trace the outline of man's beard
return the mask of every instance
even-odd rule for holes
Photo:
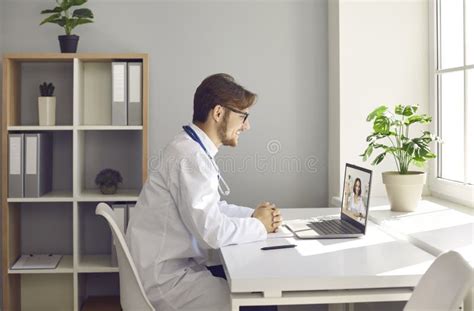
[[[219,138],[224,146],[231,146],[233,147],[237,146],[237,141],[235,138],[229,137],[226,136],[228,124],[229,114],[229,112],[225,110],[223,122],[219,125],[218,130],[218,134]]]

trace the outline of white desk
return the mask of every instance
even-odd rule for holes
[[[407,300],[419,279],[433,261],[433,256],[403,240],[398,240],[380,230],[376,224],[370,224],[366,236],[360,239],[322,240],[297,240],[290,238],[269,239],[261,242],[223,247],[220,252],[222,261],[231,291],[232,308],[237,311],[241,305],[268,305],[338,303],[385,301],[400,301]],[[282,214],[285,219],[307,218],[312,216],[337,214],[340,209],[330,208],[326,209],[283,209]],[[260,247],[280,244],[297,244],[297,248],[266,251],[261,251]]]

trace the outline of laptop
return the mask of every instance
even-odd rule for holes
[[[326,239],[349,238],[356,238],[365,235],[366,230],[372,174],[372,171],[352,164],[346,164],[345,169],[341,207],[339,216],[323,216],[309,219],[289,220],[283,224],[299,238],[304,239]]]

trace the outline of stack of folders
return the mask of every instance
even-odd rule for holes
[[[126,203],[118,202],[111,204],[114,213],[114,217],[117,224],[123,235],[125,235],[128,225],[129,221],[134,213],[135,203]],[[112,237],[111,258],[111,266],[117,266],[117,255],[115,247],[115,242]]]
[[[26,255],[22,255],[16,262],[12,267],[12,270],[39,269],[55,269],[58,265],[63,255],[43,254],[28,254]]]
[[[9,164],[8,187],[8,196],[11,198],[34,197],[40,197],[46,193],[51,191],[52,185],[52,137],[50,133],[9,133]]]
[[[112,63],[112,125],[117,125],[121,126],[128,125],[142,125],[142,62],[124,62],[116,61]]]

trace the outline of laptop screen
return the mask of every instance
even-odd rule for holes
[[[345,174],[343,188],[342,202],[341,217],[347,220],[351,220],[357,224],[365,226],[366,225],[370,193],[372,171],[350,164],[346,164]]]

